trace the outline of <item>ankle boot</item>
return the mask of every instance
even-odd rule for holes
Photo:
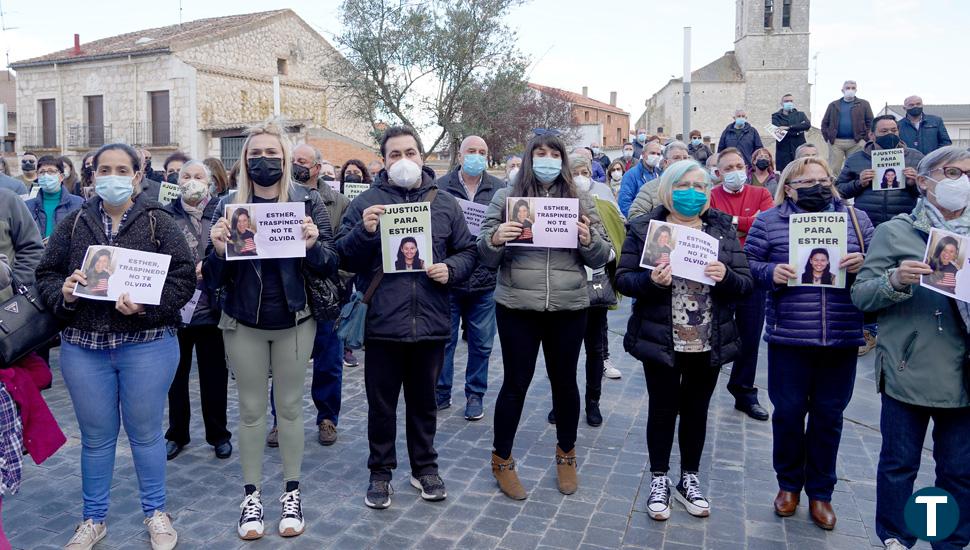
[[[502,492],[508,497],[515,500],[523,500],[527,498],[527,494],[515,471],[516,463],[510,456],[507,460],[501,458],[493,453],[492,456],[491,466],[492,472]]]
[[[568,453],[564,453],[557,444],[556,451],[557,475],[559,491],[564,494],[569,495],[573,494],[577,490],[578,484],[577,468],[575,447]]]
[[[600,409],[598,400],[586,400],[586,416],[587,424],[592,427],[598,427],[603,423],[603,418]]]

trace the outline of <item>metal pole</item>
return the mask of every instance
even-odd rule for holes
[[[691,97],[690,99],[691,88],[691,27],[684,27],[684,44],[683,101],[683,122],[682,134],[686,140],[688,134],[691,130]]]
[[[273,76],[273,94],[274,116],[280,116],[281,112],[280,101],[280,76]]]

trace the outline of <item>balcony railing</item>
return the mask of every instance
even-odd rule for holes
[[[60,147],[57,141],[57,135],[56,128],[50,127],[46,128],[41,126],[20,126],[17,138],[18,144],[25,149],[56,149]]]
[[[151,146],[155,147],[174,146],[178,146],[177,131],[177,125],[175,121],[166,123],[144,122],[135,122],[130,124],[130,129],[128,139],[129,144],[136,146]]]
[[[113,141],[112,130],[111,125],[96,125],[76,124],[68,127],[67,146],[74,148],[96,148]]]

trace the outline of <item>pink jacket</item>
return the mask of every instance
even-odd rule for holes
[[[8,368],[0,370],[0,380],[19,407],[23,429],[24,446],[36,464],[40,464],[53,454],[67,441],[39,390],[48,386],[52,380],[52,374],[47,364],[36,353],[32,353]]]

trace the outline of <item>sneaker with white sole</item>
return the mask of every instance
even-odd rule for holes
[[[416,477],[412,475],[410,478],[410,484],[421,492],[421,498],[427,501],[440,501],[445,499],[447,495],[444,483],[441,477],[437,474],[429,474]]]
[[[90,519],[88,519],[78,525],[73,536],[64,547],[65,550],[88,550],[92,549],[94,545],[106,536],[107,529],[105,522],[95,523]]]
[[[368,488],[366,492],[364,501],[366,506],[373,509],[387,509],[391,504],[391,495],[394,493],[393,488],[389,480],[375,480],[370,480]]]
[[[244,540],[253,540],[261,538],[264,534],[263,506],[260,499],[260,493],[258,490],[250,494],[246,495],[240,506],[242,511],[237,526],[237,533],[240,538]]]
[[[665,473],[653,473],[651,481],[650,490],[647,507],[647,513],[651,519],[659,521],[664,521],[670,518],[670,488],[671,482]]]
[[[908,550],[908,548],[896,538],[891,538],[884,541],[884,546],[886,550]]]
[[[613,379],[619,379],[622,377],[621,373],[614,365],[610,359],[604,359],[604,369],[603,374],[606,378]]]
[[[299,488],[295,490],[283,493],[279,499],[282,506],[281,517],[278,528],[280,536],[287,537],[292,537],[297,536],[303,533],[305,529],[305,523],[302,512],[301,499]]]
[[[160,510],[155,510],[151,517],[146,518],[144,522],[147,527],[149,533],[152,550],[172,550],[176,545],[178,541],[178,535],[172,525],[170,515]]]
[[[707,517],[710,513],[710,503],[701,492],[699,480],[696,472],[684,472],[682,475],[674,493],[674,497],[683,504],[685,508],[692,516],[699,517]]]

